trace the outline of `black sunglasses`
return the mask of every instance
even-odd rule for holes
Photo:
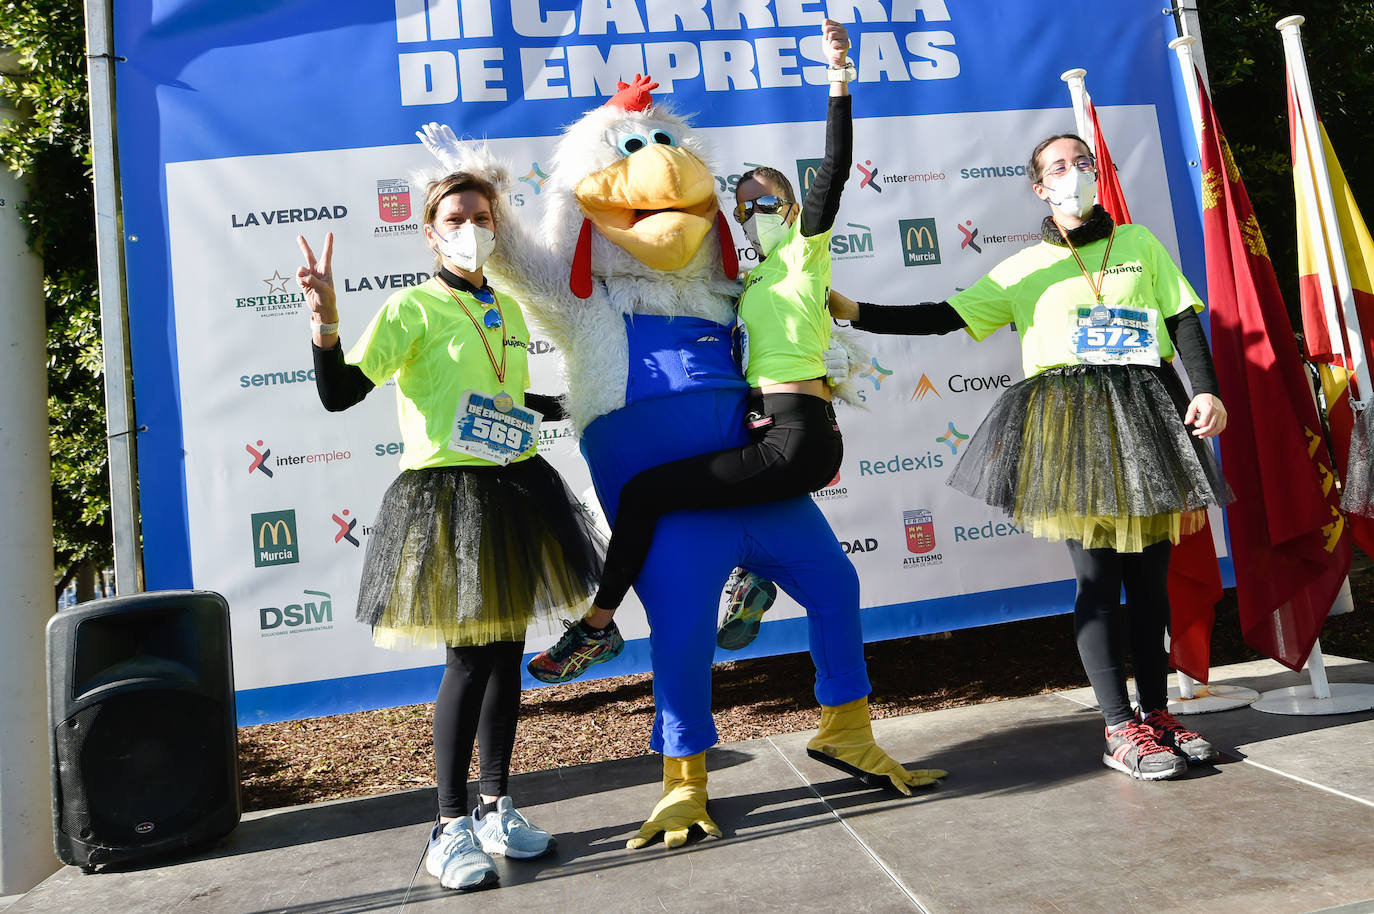
[[[757,212],[768,214],[778,213],[793,205],[792,202],[772,194],[759,197],[753,200],[741,202],[735,207],[734,216],[737,221],[742,224]]]

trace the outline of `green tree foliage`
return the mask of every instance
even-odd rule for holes
[[[0,79],[0,94],[19,101],[25,117],[0,126],[0,154],[8,168],[28,181],[28,198],[21,210],[29,231],[30,244],[43,258],[47,326],[49,435],[52,457],[55,562],[65,582],[83,560],[103,568],[112,562],[109,491],[90,152],[83,8],[79,0],[3,0],[0,4],[0,45],[13,49],[24,76]]]
[[[1288,15],[1305,15],[1302,35],[1315,104],[1366,221],[1374,220],[1374,130],[1368,117],[1374,109],[1374,4],[1367,0],[1326,0],[1274,3],[1257,0],[1200,0],[1197,5],[1214,105],[1252,199],[1290,312],[1296,314],[1298,304],[1295,208],[1292,180],[1284,55],[1281,36],[1273,26]]]

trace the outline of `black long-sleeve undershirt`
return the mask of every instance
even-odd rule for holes
[[[312,343],[312,352],[315,371],[317,391],[323,406],[330,412],[343,411],[362,401],[375,386],[360,367],[346,362],[340,342],[336,340],[334,346],[326,349]],[[545,421],[559,421],[568,418],[561,401],[558,397],[526,392],[524,402],[527,407],[540,413]],[[441,266],[439,276],[452,287],[472,293],[479,290],[466,280]]]
[[[939,335],[966,328],[967,322],[948,301],[906,305],[882,306],[859,301],[860,317],[852,325],[857,329],[877,333],[920,335]],[[1164,322],[1173,345],[1188,374],[1195,395],[1205,393],[1219,396],[1219,385],[1202,326],[1195,312],[1191,308],[1179,314],[1166,318]]]
[[[832,229],[839,209],[842,192],[848,177],[853,156],[852,97],[847,95],[829,97],[825,156],[821,165],[811,183],[802,207],[801,231],[804,236],[811,237]]]

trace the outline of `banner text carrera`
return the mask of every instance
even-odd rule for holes
[[[506,5],[510,27],[518,37],[558,41],[573,36],[672,34],[676,40],[635,43],[565,43],[510,47],[469,44],[473,39],[490,39],[496,33],[492,0],[395,0],[400,45],[462,41],[465,47],[402,51],[398,56],[402,106],[609,96],[636,73],[650,74],[660,85],[658,93],[671,94],[677,82],[698,82],[706,92],[785,88],[828,83],[820,33],[760,37],[683,39],[693,32],[721,33],[818,26],[823,17],[860,25],[913,23],[909,29],[852,31],[850,57],[857,64],[859,82],[898,82],[957,78],[961,68],[952,31],[915,28],[916,23],[950,22],[947,0],[858,0],[844,3],[819,0],[592,0],[567,9],[550,9],[553,0],[514,0]]]

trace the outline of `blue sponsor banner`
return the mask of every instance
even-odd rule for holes
[[[1056,16],[1046,6],[1011,0],[699,0],[690,3],[647,0],[392,0],[250,0],[232,4],[200,0],[114,5],[119,146],[136,407],[139,421],[139,475],[147,581],[151,589],[194,587],[187,491],[217,480],[187,475],[180,362],[197,358],[196,345],[215,346],[217,339],[177,346],[167,168],[178,163],[410,145],[421,123],[447,121],[461,135],[507,138],[550,136],[613,93],[616,81],[645,71],[661,83],[654,97],[692,115],[697,127],[727,128],[817,121],[823,114],[825,76],[818,23],[826,13],[850,28],[860,78],[854,89],[855,119],[1057,109],[1071,125],[1061,71],[1084,66],[1096,107],[1141,106],[1155,110],[1182,265],[1201,289],[1201,230],[1186,113],[1172,52],[1173,21],[1151,0],[1119,0],[1081,16]],[[892,136],[887,148],[860,150],[859,159],[887,170],[940,162],[951,136]],[[974,624],[1044,613],[1046,602],[1030,593],[1021,612],[1002,612],[1010,597],[1000,591],[995,597],[953,597],[940,605],[938,631],[962,617]],[[208,207],[200,218],[226,222],[256,213],[304,213],[337,206],[339,198],[292,197],[277,190],[230,212]],[[953,177],[963,165],[1015,174],[1036,137],[1014,137],[979,159],[942,162]],[[931,630],[933,616],[915,600],[904,610],[885,605],[878,638]],[[852,227],[842,241],[861,250],[874,244],[855,180],[845,200]],[[284,703],[263,697],[268,716],[290,715]],[[935,224],[933,210],[915,206],[910,221]],[[877,228],[882,245],[899,235],[896,222]],[[764,639],[760,648],[785,649],[797,638]],[[274,263],[259,278],[282,279]],[[805,154],[820,154],[811,136]],[[242,523],[226,516],[226,531]],[[415,188],[405,205],[419,205]]]

